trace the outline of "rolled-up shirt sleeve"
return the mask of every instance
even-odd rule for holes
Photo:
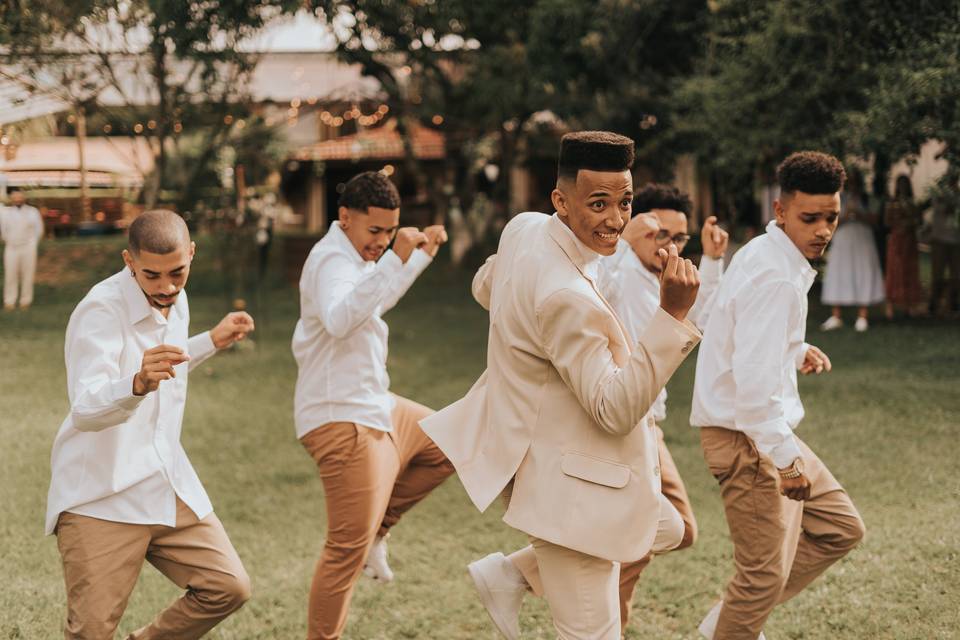
[[[124,344],[122,333],[116,330],[118,320],[109,308],[96,304],[78,308],[72,320],[65,347],[66,368],[73,426],[80,431],[98,431],[124,423],[131,417],[145,396],[134,396],[133,391],[133,381],[137,372],[121,372],[120,360]]]
[[[737,302],[732,368],[736,386],[735,415],[735,426],[752,439],[760,452],[772,458],[778,468],[788,467],[801,453],[786,416],[781,394],[788,356],[788,343],[792,324],[803,316],[800,294],[794,284],[784,281],[767,283],[758,289],[752,289]]]

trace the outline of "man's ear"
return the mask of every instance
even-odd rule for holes
[[[194,241],[190,241],[190,248],[189,255],[191,262],[193,258],[194,258],[196,249],[196,245]]]
[[[558,187],[551,192],[551,200],[553,205],[559,216],[566,217],[569,215],[567,208],[567,204],[566,197],[562,190]]]
[[[785,210],[782,201],[782,197],[774,200],[774,211],[776,219],[778,225],[785,225]]]
[[[348,210],[346,207],[340,206],[338,209],[338,219],[342,228],[345,230],[349,228],[350,220],[350,215]]]
[[[125,265],[130,269],[131,273],[135,272],[132,255],[128,249],[124,249],[122,252],[122,255]]]

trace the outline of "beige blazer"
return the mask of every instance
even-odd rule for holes
[[[503,520],[512,527],[549,542],[595,556],[627,563],[644,557],[652,546],[659,517],[660,477],[653,419],[645,416],[665,383],[701,337],[692,323],[681,323],[660,309],[637,345],[631,346],[616,315],[585,271],[584,248],[557,217],[528,211],[515,217],[504,229],[496,256],[490,257],[474,278],[473,295],[490,313],[487,369],[465,397],[421,422],[422,427],[452,461],[473,503],[483,512],[513,478],[513,494]]]

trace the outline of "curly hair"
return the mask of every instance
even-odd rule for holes
[[[629,138],[615,133],[603,131],[582,131],[565,134],[562,138],[558,164],[558,175],[563,178],[575,178],[580,170],[590,170],[608,172],[616,172],[628,170],[632,167],[634,160],[634,142]]]
[[[688,195],[673,186],[660,183],[649,183],[635,194],[632,205],[632,216],[658,209],[664,209],[678,211],[688,215],[692,212],[693,204]]]
[[[369,207],[375,207],[392,210],[400,207],[401,200],[397,189],[387,176],[379,172],[369,171],[356,175],[347,182],[338,200],[338,206],[366,212]]]
[[[843,188],[846,178],[846,174],[842,164],[836,157],[821,152],[811,151],[801,151],[790,155],[777,167],[777,180],[782,193],[791,194],[798,191],[809,194],[820,195],[837,193]]]

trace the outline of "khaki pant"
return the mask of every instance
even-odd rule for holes
[[[70,513],[61,513],[56,530],[59,550],[63,561],[68,607],[68,614],[64,635],[67,640],[111,640],[122,616],[145,559],[186,592],[151,623],[130,635],[127,640],[187,640],[200,638],[250,598],[250,582],[241,562],[217,516],[211,513],[201,521],[181,500],[177,499],[176,527],[112,522]]]
[[[5,307],[10,308],[17,304],[19,292],[19,303],[22,308],[28,306],[33,303],[34,289],[34,280],[37,258],[37,243],[29,243],[22,245],[5,245],[4,250],[4,278],[3,301]]]
[[[331,423],[311,431],[300,440],[317,464],[325,493],[328,528],[326,541],[312,582],[308,612],[308,640],[333,640],[341,637],[355,584],[361,573],[368,553],[377,535],[384,536],[403,514],[454,472],[453,466],[420,428],[418,422],[432,413],[429,408],[398,396],[392,416],[394,432],[388,433],[350,423]]]
[[[760,455],[751,439],[739,431],[704,426],[701,430],[701,441],[705,459],[711,472],[719,482],[727,520],[734,547],[735,575],[725,588],[722,607],[713,640],[756,640],[766,620],[776,605],[796,595],[827,568],[854,548],[864,536],[864,525],[849,497],[819,458],[798,438],[807,477],[811,483],[810,499],[803,502],[790,500],[779,493],[779,472],[768,457]]]
[[[665,444],[662,430],[657,426],[658,436],[659,460],[661,472],[662,494],[678,512],[683,524],[683,534],[679,545],[668,550],[673,551],[689,547],[695,542],[697,534],[697,526],[688,495],[675,463]],[[634,590],[642,572],[649,564],[654,554],[652,552],[645,557],[635,562],[621,564],[619,568],[619,616],[622,630],[628,624]],[[510,559],[524,577],[531,590],[538,596],[543,596],[544,592],[536,555],[531,546],[509,555]]]

